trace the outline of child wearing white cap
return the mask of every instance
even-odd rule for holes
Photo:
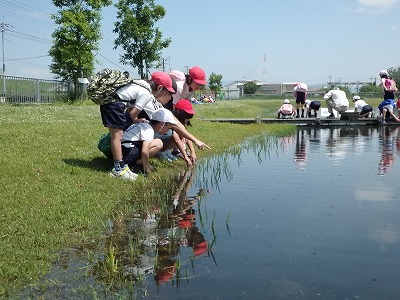
[[[135,167],[138,162],[142,164],[144,173],[149,175],[150,171],[150,165],[149,158],[155,156],[163,147],[163,142],[159,139],[154,137],[154,133],[157,132],[161,134],[165,134],[169,130],[171,125],[178,123],[170,111],[164,108],[160,108],[153,113],[150,122],[134,123],[125,130],[122,137],[122,151],[125,163],[131,167]]]
[[[359,112],[359,117],[362,118],[372,117],[373,109],[373,107],[372,106],[367,104],[360,96],[356,95],[353,98],[354,106],[355,106],[354,110],[355,112]]]
[[[294,107],[290,102],[288,99],[285,99],[282,104],[278,111],[278,120],[281,116],[282,115],[284,117],[289,117],[293,118],[296,116],[296,112]]]

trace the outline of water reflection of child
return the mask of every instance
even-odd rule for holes
[[[304,135],[304,131],[302,130],[298,130],[296,134],[296,142],[295,146],[294,159],[296,163],[300,166],[305,165],[307,161],[306,144],[305,146]]]
[[[393,166],[394,162],[394,145],[392,135],[392,129],[390,128],[385,127],[380,131],[381,135],[382,147],[382,154],[379,162],[378,175],[385,175],[391,166]]]
[[[194,171],[191,167],[180,174],[178,186],[173,196],[173,200],[168,210],[168,214],[160,217],[157,228],[157,250],[158,254],[154,278],[158,284],[164,283],[172,279],[176,269],[177,256],[180,247],[193,247],[194,257],[207,251],[208,245],[203,235],[195,225],[196,219],[196,212],[193,206],[200,196],[190,197],[186,196],[194,178]],[[202,192],[200,190],[198,194]]]

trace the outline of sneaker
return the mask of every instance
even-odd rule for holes
[[[383,119],[380,121],[381,125],[385,126],[386,125],[386,121]]]
[[[178,160],[178,158],[172,154],[171,150],[166,150],[165,153],[169,159],[172,159],[170,160],[174,161]]]
[[[130,170],[128,166],[125,166],[124,170],[116,171],[114,167],[109,174],[109,175],[113,177],[126,179],[132,181],[136,180],[136,179],[138,176],[138,174],[134,173]]]
[[[162,151],[164,152],[160,152],[155,156],[161,159],[165,160],[169,162],[172,162],[172,159],[167,155],[166,151]]]
[[[335,118],[335,116],[332,112],[332,114],[331,114],[326,118]]]

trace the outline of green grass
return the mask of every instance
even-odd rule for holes
[[[162,195],[163,187],[169,185],[168,176],[184,166],[182,161],[170,167],[153,159],[156,169],[151,178],[141,178],[133,183],[109,177],[107,173],[111,167],[111,162],[103,157],[96,147],[99,136],[107,130],[102,126],[98,106],[83,103],[82,105],[34,105],[18,106],[4,105],[0,106],[0,143],[2,147],[0,162],[2,166],[0,212],[1,239],[0,248],[0,296],[12,295],[18,289],[28,284],[35,284],[49,269],[62,249],[70,247],[87,247],[96,246],[107,218],[123,213],[124,204],[132,211],[146,210],[151,204],[152,195],[160,194],[165,198],[172,194],[171,187]],[[199,158],[209,155],[223,152],[229,147],[249,137],[268,131],[280,133],[292,131],[293,127],[287,126],[255,124],[249,125],[242,125],[201,121],[200,117],[255,117],[259,112],[268,111],[263,102],[253,100],[248,102],[242,101],[216,103],[194,106],[199,113],[193,121],[194,126],[189,130],[213,149],[202,152],[198,151]]]

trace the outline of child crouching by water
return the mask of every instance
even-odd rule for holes
[[[175,105],[174,116],[187,128],[188,126],[192,126],[190,122],[190,121],[195,113],[191,101],[186,99],[180,99]],[[193,163],[195,163],[197,159],[195,148],[193,142],[187,139],[186,140],[183,136],[179,136],[184,143],[188,149],[187,149],[189,153],[189,157]]]
[[[296,116],[296,112],[294,107],[290,102],[288,99],[285,99],[282,104],[278,111],[278,118],[280,118],[282,114],[283,117],[289,117],[293,118]]]
[[[160,108],[152,114],[149,122],[138,123],[134,123],[123,132],[122,141],[122,150],[124,161],[129,167],[134,167],[138,164],[142,164],[144,173],[147,176],[151,171],[149,159],[159,153],[163,147],[163,142],[159,139],[154,137],[154,133],[164,134],[169,130],[172,125],[176,125],[177,122],[172,113],[168,110],[164,108]]]

